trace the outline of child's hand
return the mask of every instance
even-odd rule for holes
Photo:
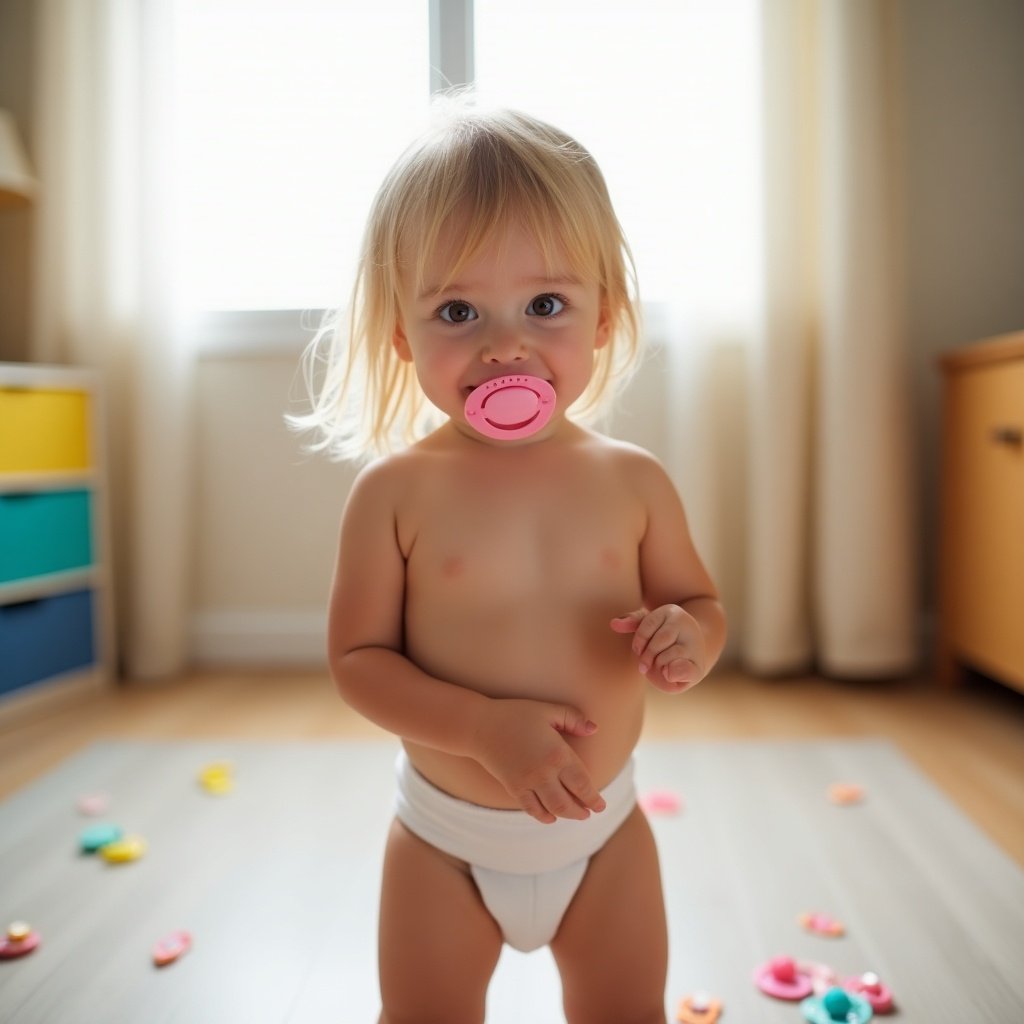
[[[633,633],[632,650],[639,658],[639,670],[657,688],[669,693],[682,693],[696,685],[707,673],[707,663],[703,633],[695,618],[678,605],[667,604],[650,611],[641,609],[611,620],[610,627],[618,633]]]
[[[597,726],[573,707],[524,699],[493,699],[488,701],[477,734],[479,749],[476,760],[501,783],[522,809],[542,823],[553,823],[557,818],[586,819],[591,811],[601,812],[606,803],[594,786],[583,762],[564,738],[563,734],[585,737],[596,731]]]

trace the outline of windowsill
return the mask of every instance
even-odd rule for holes
[[[301,353],[318,329],[325,311],[321,309],[301,310],[255,310],[207,312],[198,316],[193,341],[199,360],[243,359],[280,356],[293,356]]]

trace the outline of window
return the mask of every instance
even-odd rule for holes
[[[206,310],[304,310],[335,306],[345,300],[366,210],[384,172],[421,125],[429,102],[431,52],[450,80],[469,68],[484,99],[521,107],[568,130],[593,152],[604,172],[638,264],[643,295],[646,301],[683,303],[695,317],[719,320],[754,300],[736,283],[756,280],[759,69],[757,0],[523,0],[509,3],[438,0],[176,0],[178,72],[175,81],[183,231],[193,303]]]
[[[478,3],[476,9],[476,74],[480,95],[509,106],[519,106],[571,133],[592,152],[606,176],[614,203],[637,262],[642,295],[649,302],[682,302],[696,319],[721,318],[721,311],[754,298],[737,295],[737,280],[752,281],[757,263],[758,214],[759,74],[757,2],[751,0],[518,0],[514,3]]]
[[[422,0],[287,0],[177,0],[174,93],[185,286],[191,303],[204,310],[295,309],[326,308],[343,302],[368,205],[384,174],[401,149],[395,140],[408,139],[420,128],[428,104],[429,56],[427,4]]]

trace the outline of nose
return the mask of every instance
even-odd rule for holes
[[[495,325],[489,332],[485,340],[481,354],[484,362],[497,364],[514,363],[526,360],[529,354],[520,333],[511,327],[503,327]]]

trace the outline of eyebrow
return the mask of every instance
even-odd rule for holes
[[[579,286],[583,283],[580,278],[572,275],[560,275],[555,277],[538,276],[519,279],[513,283],[517,286],[555,287],[566,286]],[[449,293],[470,292],[479,287],[476,281],[454,281],[443,287],[439,285],[431,285],[425,288],[419,295],[419,299],[423,300],[436,297],[444,292]]]

